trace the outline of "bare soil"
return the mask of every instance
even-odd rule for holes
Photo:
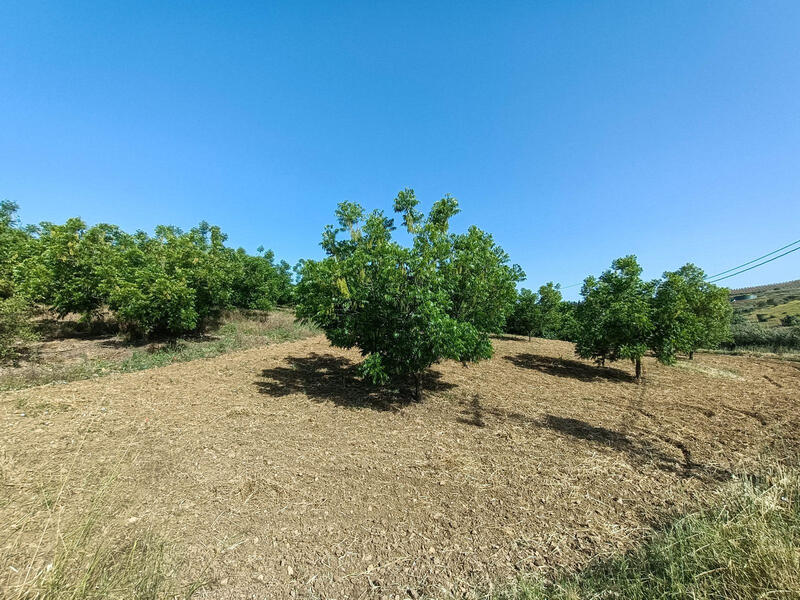
[[[670,368],[645,359],[645,384],[635,385],[628,363],[602,369],[574,357],[571,343],[510,337],[496,338],[494,359],[466,367],[450,361],[434,367],[423,403],[407,403],[401,394],[375,390],[354,378],[359,354],[332,348],[322,336],[155,369],[0,394],[0,558],[0,590],[14,581],[13,571],[48,560],[42,532],[86,513],[106,476],[116,476],[110,493],[115,511],[104,524],[107,537],[124,539],[146,529],[175,543],[181,554],[182,577],[208,580],[198,598],[356,598],[461,597],[502,585],[530,571],[575,567],[637,543],[657,519],[697,501],[703,492],[738,473],[757,470],[759,455],[800,442],[800,365],[775,360],[704,354]]]

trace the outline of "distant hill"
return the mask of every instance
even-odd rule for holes
[[[795,289],[800,288],[800,279],[796,280],[779,283],[748,287],[744,288],[732,289],[730,291],[731,295],[745,294],[750,293],[756,293],[760,291],[771,290],[779,291],[785,289]]]
[[[781,326],[783,318],[794,316],[800,321],[800,279],[779,283],[735,289],[730,291],[732,297],[744,294],[755,294],[757,298],[745,300],[736,300],[733,304],[735,313],[769,327]]]

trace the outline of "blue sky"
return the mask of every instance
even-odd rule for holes
[[[528,274],[528,287],[552,280],[568,285],[605,269],[613,258],[635,252],[651,278],[691,260],[713,274],[800,238],[800,2],[725,2],[471,2],[99,3],[3,2],[0,6],[0,197],[19,202],[24,222],[62,221],[71,215],[148,231],[161,222],[188,228],[203,218],[224,228],[231,244],[254,251],[261,243],[289,261],[320,255],[319,238],[338,201],[349,200],[388,210],[398,189],[412,186],[426,207],[446,192],[458,197],[462,209],[453,226],[461,230],[474,223],[490,232]],[[800,251],[725,282],[733,287],[800,278]]]

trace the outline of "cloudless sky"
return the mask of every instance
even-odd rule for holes
[[[578,2],[102,2],[0,2],[0,197],[19,203],[25,223],[80,216],[90,223],[112,222],[132,231],[166,223],[188,228],[204,219],[223,228],[231,245],[254,251],[261,243],[289,262],[322,255],[317,242],[338,201],[349,200],[389,211],[398,189],[413,186],[425,209],[446,192],[458,197],[463,212],[452,223],[458,231],[473,223],[490,232],[528,274],[527,287],[553,280],[568,286],[605,269],[615,257],[635,252],[651,278],[691,260],[713,274],[800,239],[800,2]],[[724,282],[732,287],[800,278],[799,252]]]

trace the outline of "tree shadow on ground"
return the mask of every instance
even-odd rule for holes
[[[96,319],[89,322],[73,319],[60,319],[52,317],[48,314],[34,321],[35,330],[42,341],[51,341],[67,339],[100,340],[114,336],[120,331],[115,322],[101,319]]]
[[[505,341],[516,341],[520,342],[525,341],[525,342],[529,341],[527,336],[523,336],[514,334],[491,334],[489,338]]]
[[[651,441],[640,435],[625,434],[602,426],[594,425],[578,419],[556,416],[548,414],[541,420],[541,426],[577,439],[604,445],[624,454],[631,464],[639,466],[644,465],[653,465],[663,471],[670,472],[687,477],[700,477],[718,480],[731,479],[731,471],[701,464],[695,461],[689,448],[682,442],[656,432],[650,432],[658,440],[675,448],[681,453],[683,459],[678,459],[660,449]]]
[[[680,459],[658,447],[655,443],[642,435],[622,433],[602,426],[594,425],[578,419],[547,414],[540,418],[534,418],[518,412],[482,406],[479,395],[475,394],[469,399],[465,399],[461,402],[463,409],[457,421],[464,424],[482,428],[487,426],[487,417],[493,417],[500,420],[513,421],[523,426],[546,429],[586,442],[605,446],[624,455],[627,461],[638,468],[650,465],[664,471],[684,477],[698,477],[723,481],[731,478],[731,471],[701,464],[693,460],[692,453],[684,443],[655,432],[649,432],[654,438],[678,450],[682,454]]]
[[[593,366],[576,360],[557,358],[529,353],[523,353],[516,355],[508,355],[503,358],[520,368],[536,370],[552,376],[574,379],[586,382],[602,380],[633,382],[635,376],[619,368]]]
[[[382,411],[389,410],[397,411],[403,406],[414,402],[409,389],[374,386],[360,378],[357,364],[348,359],[330,354],[322,355],[314,353],[301,357],[287,357],[288,366],[280,366],[262,370],[261,379],[255,383],[262,394],[277,397],[282,397],[294,394],[304,394],[314,402],[332,402],[338,405],[353,408],[365,408]],[[423,392],[440,392],[455,388],[454,384],[441,381],[439,372],[427,372],[423,380]]]

